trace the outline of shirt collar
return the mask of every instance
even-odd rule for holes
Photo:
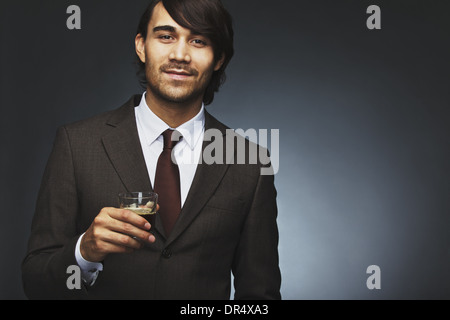
[[[164,131],[170,128],[167,124],[155,114],[153,112],[147,105],[144,92],[139,105],[137,106],[136,111],[137,119],[139,124],[143,130],[147,145],[150,145],[157,140]],[[183,135],[183,139],[193,151],[200,138],[204,130],[205,118],[204,103],[202,106],[198,114],[188,121],[176,128],[171,128],[177,130]]]

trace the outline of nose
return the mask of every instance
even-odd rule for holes
[[[172,60],[179,62],[190,63],[191,61],[191,57],[189,52],[189,48],[188,44],[184,41],[179,40],[173,45],[172,50],[169,56],[169,59]]]

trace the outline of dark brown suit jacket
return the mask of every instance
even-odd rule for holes
[[[93,286],[80,289],[68,290],[66,283],[68,278],[67,267],[76,264],[74,252],[77,240],[88,228],[103,207],[117,207],[117,194],[121,192],[152,190],[137,131],[134,109],[139,103],[141,95],[133,97],[120,108],[58,129],[53,149],[46,168],[38,197],[28,250],[22,266],[23,283],[25,292],[29,298],[156,299],[230,299],[231,269],[234,275],[235,299],[279,299],[281,278],[278,263],[278,241],[276,192],[272,175],[260,175],[261,164],[199,164],[192,185],[173,232],[166,238],[158,218],[153,229],[156,237],[156,242],[130,254],[111,254],[103,261],[104,269]],[[206,112],[205,129],[215,128],[221,131],[224,137],[242,139]],[[203,148],[207,147],[210,141],[204,141]],[[250,143],[245,139],[247,151]]]

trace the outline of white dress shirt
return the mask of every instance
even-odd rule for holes
[[[183,206],[194,177],[199,159],[201,154],[204,131],[204,123],[205,119],[204,112],[204,105],[195,117],[176,128],[171,128],[180,132],[183,136],[180,142],[176,144],[173,150],[173,154],[177,162],[180,172],[181,206]],[[145,160],[152,185],[154,185],[154,181],[157,163],[160,154],[163,148],[163,140],[162,133],[170,128],[165,122],[155,115],[147,105],[144,94],[140,104],[135,110],[139,136]]]
[[[188,121],[176,128],[170,128],[175,129],[181,133],[183,137],[176,145],[173,150],[173,155],[179,167],[180,177],[181,206],[183,206],[192,183],[202,151],[202,144],[204,133],[204,124],[205,120],[204,105],[202,105],[201,109],[197,115]],[[163,148],[163,140],[162,133],[170,127],[151,111],[146,102],[144,92],[140,104],[135,109],[135,113],[139,137],[150,180],[153,187],[158,158]],[[89,285],[93,285],[99,273],[103,268],[102,263],[91,262],[84,259],[81,254],[80,249],[80,245],[83,234],[78,240],[76,247],[75,254],[77,262],[81,270],[83,280]]]

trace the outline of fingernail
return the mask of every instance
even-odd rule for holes
[[[151,227],[150,222],[149,224],[148,221],[145,225],[145,227],[148,231]]]

